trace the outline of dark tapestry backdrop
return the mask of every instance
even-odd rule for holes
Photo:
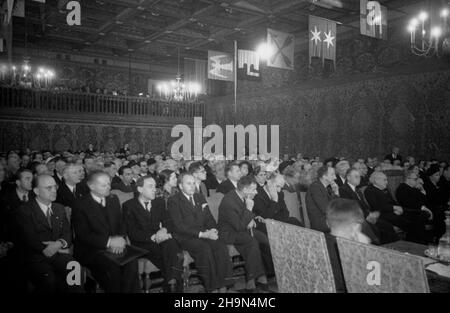
[[[238,107],[236,124],[271,124],[280,125],[280,153],[302,153],[306,156],[316,156],[327,157],[335,155],[355,158],[370,156],[383,156],[394,145],[399,145],[403,155],[410,154],[420,157],[430,156],[438,158],[450,158],[450,70],[423,74],[406,75],[362,81],[322,88],[278,90],[265,91],[261,94],[241,94],[238,98]],[[234,123],[232,98],[213,99],[207,107],[207,124],[216,123],[221,125]]]
[[[336,71],[330,74],[323,70],[320,62],[314,62],[310,68],[307,62],[307,52],[299,52],[296,56],[295,72],[262,67],[262,82],[238,81],[238,101],[236,119],[233,112],[232,83],[227,85],[227,96],[211,98],[207,105],[207,123],[228,124],[280,124],[280,153],[302,153],[306,156],[320,156],[324,158],[336,155],[352,158],[372,156],[382,157],[395,145],[400,146],[402,156],[411,155],[422,157],[450,158],[450,59],[420,58],[412,55],[408,49],[408,43],[402,27],[397,33],[390,33],[391,40],[387,42],[359,36],[338,41]]]
[[[96,149],[108,151],[115,151],[119,149],[126,143],[130,144],[130,149],[134,152],[158,152],[170,150],[170,144],[173,140],[170,136],[171,127],[142,127],[124,126],[122,127],[103,125],[71,124],[64,124],[55,122],[45,123],[10,121],[10,122],[0,122],[0,140],[2,149],[21,149],[24,147],[28,147],[32,150],[50,149],[55,151],[78,150],[85,150],[91,142]]]

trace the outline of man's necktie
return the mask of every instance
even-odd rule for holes
[[[27,195],[24,194],[22,198],[23,203],[24,202],[27,202],[28,200]]]
[[[191,195],[190,197],[190,202],[191,202],[193,206],[195,206],[195,202],[193,197]]]
[[[144,202],[145,208],[148,212],[150,212],[150,208],[149,207],[150,202]]]
[[[103,198],[101,199],[101,203],[99,203],[103,206],[101,207],[105,207],[105,202]]]
[[[50,228],[52,228],[51,215],[52,217],[51,208],[49,207],[47,208],[46,217],[47,221]]]
[[[73,190],[73,196],[76,197],[76,187],[74,187]]]

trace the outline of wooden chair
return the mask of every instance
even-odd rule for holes
[[[140,258],[138,261],[138,271],[140,279],[141,284],[141,288],[144,293],[148,293],[152,288],[153,283],[154,284],[160,283],[164,280],[161,278],[153,280],[152,281],[151,274],[155,273],[160,272],[160,269],[159,269],[149,260],[145,258]]]

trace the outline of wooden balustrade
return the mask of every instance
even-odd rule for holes
[[[195,116],[204,116],[204,104],[200,102],[170,102],[148,98],[119,96],[58,91],[39,90],[33,89],[15,88],[0,86],[0,108],[8,108],[58,112],[75,113],[125,115],[148,116],[159,116],[185,118],[191,118]]]

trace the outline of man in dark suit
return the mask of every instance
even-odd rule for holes
[[[52,293],[58,290],[77,291],[81,291],[80,286],[68,286],[66,279],[70,271],[67,268],[68,263],[74,261],[73,257],[68,253],[67,249],[71,244],[72,233],[63,207],[57,203],[53,203],[56,199],[57,189],[57,185],[54,179],[49,175],[41,175],[36,178],[36,186],[34,190],[37,199],[32,200],[21,206],[17,215],[17,221],[19,238],[19,247],[22,252],[25,269],[38,292]]]
[[[110,176],[111,180],[111,186],[117,186],[121,181],[120,177],[118,174],[118,170],[117,165],[113,162],[106,162],[104,165],[104,171]]]
[[[64,170],[67,162],[66,161],[64,158],[60,157],[56,157],[55,159],[54,157],[55,167],[55,168],[53,177],[58,185],[58,186],[61,184],[63,177]]]
[[[166,204],[163,198],[155,199],[156,193],[156,180],[151,176],[139,178],[136,184],[139,197],[129,200],[123,204],[123,210],[130,240],[132,244],[150,252],[144,256],[162,271],[165,282],[166,290],[171,292],[180,291],[182,286],[181,281],[181,277],[183,262],[183,253],[175,239],[172,239],[173,225],[166,209]]]
[[[256,182],[252,176],[244,176],[238,182],[237,189],[231,191],[225,195],[220,204],[218,209],[219,213],[218,223],[220,238],[228,244],[234,245],[245,260],[245,264],[247,283],[246,290],[252,290],[256,289],[255,279],[263,288],[267,286],[267,279],[258,239],[268,244],[268,239],[263,233],[256,229],[255,215],[252,211],[254,207],[254,203],[253,199],[257,193],[256,188]],[[270,257],[270,246],[267,250]]]
[[[325,233],[329,232],[329,228],[326,223],[326,207],[331,200],[338,197],[339,193],[337,184],[335,182],[336,177],[334,168],[325,166],[322,167],[317,170],[317,180],[310,185],[306,195],[306,204],[308,217],[311,225],[311,228],[315,230],[325,232]]]
[[[204,182],[206,179],[206,171],[201,162],[194,162],[189,166],[188,170],[193,176],[195,180],[196,190],[195,192],[198,193],[202,194],[205,198],[209,196],[209,191],[206,187],[205,183]]]
[[[188,251],[194,259],[197,268],[203,281],[205,288],[207,292],[225,292],[228,285],[232,285],[234,282],[232,278],[232,266],[231,261],[226,244],[219,240],[216,222],[211,214],[204,196],[195,192],[195,179],[190,173],[182,173],[179,178],[179,187],[181,191],[168,199],[168,210],[174,224],[174,230],[173,235],[183,249]]]
[[[335,181],[339,188],[345,184],[346,180],[346,176],[347,172],[350,168],[349,162],[344,160],[343,161],[339,161],[336,165],[335,169],[336,173],[336,179]]]
[[[387,154],[384,159],[384,160],[388,160],[392,163],[390,164],[394,164],[394,161],[400,161],[401,164],[402,160],[402,156],[399,155],[399,151],[401,150],[397,147],[393,147],[391,154]]]
[[[217,192],[219,192],[225,195],[229,192],[236,189],[237,187],[237,183],[241,177],[240,166],[239,168],[239,163],[235,162],[234,162],[227,164],[225,168],[225,172],[227,176],[227,179],[220,184],[217,188]]]
[[[91,193],[81,198],[77,199],[73,213],[73,226],[75,231],[74,252],[75,257],[84,265],[89,268],[95,279],[106,292],[138,292],[138,270],[137,260],[133,260],[122,266],[120,266],[111,260],[108,254],[114,254],[119,255],[124,253],[127,245],[126,228],[122,215],[120,204],[118,199],[115,195],[110,195],[110,179],[107,173],[101,172],[94,172],[89,175],[87,183]]]
[[[362,210],[365,220],[362,224],[362,232],[371,239],[372,243],[377,245],[397,241],[398,237],[395,232],[392,225],[384,221],[379,219],[379,214],[376,212],[372,212],[365,200],[362,192],[357,188],[361,181],[361,175],[358,169],[350,169],[347,173],[346,178],[346,182],[343,186],[339,188],[339,194],[341,198],[343,198],[356,201]]]
[[[395,201],[387,188],[388,181],[386,175],[381,172],[374,172],[370,178],[370,185],[365,189],[364,194],[372,212],[377,210],[379,213],[379,218],[405,231],[407,240],[419,243],[425,243],[426,239],[424,225],[418,222],[417,220],[408,218],[408,217],[403,208]]]
[[[33,175],[31,170],[25,169],[21,169],[17,171],[15,178],[15,184],[16,188],[8,190],[5,194],[5,200],[7,207],[7,212],[11,213],[16,211],[22,204],[27,202],[33,198],[34,196],[32,189]]]
[[[116,183],[110,187],[114,190],[119,190],[126,193],[130,192],[134,192],[136,191],[132,183],[133,183],[133,173],[131,168],[127,166],[123,166],[119,169],[118,173],[120,177],[120,182]]]
[[[76,199],[82,196],[81,192],[78,190],[77,185],[80,183],[83,176],[83,167],[75,163],[67,163],[63,173],[63,177],[58,189],[56,202],[66,207],[74,208]]]
[[[205,184],[208,190],[216,190],[219,185],[225,180],[225,166],[224,162],[220,161],[215,161],[217,162],[210,162],[209,167],[208,165],[209,171],[207,168],[207,178],[205,182]]]
[[[257,193],[254,200],[255,205],[253,211],[256,216],[260,216],[264,219],[272,219],[299,226],[303,226],[299,220],[293,217],[291,217],[284,201],[284,194],[282,190],[286,182],[282,174],[272,173],[267,179],[267,184],[262,189],[262,191]],[[257,223],[257,229],[267,234],[267,231],[264,223]]]
[[[433,211],[427,207],[428,205],[425,191],[419,182],[419,175],[412,170],[406,170],[404,177],[405,179],[403,183],[399,185],[396,191],[396,198],[398,202],[404,209],[404,216],[409,219],[413,219],[424,225],[429,224],[433,224],[433,232],[429,234],[436,239],[440,238],[445,232],[444,214],[438,211]]]

